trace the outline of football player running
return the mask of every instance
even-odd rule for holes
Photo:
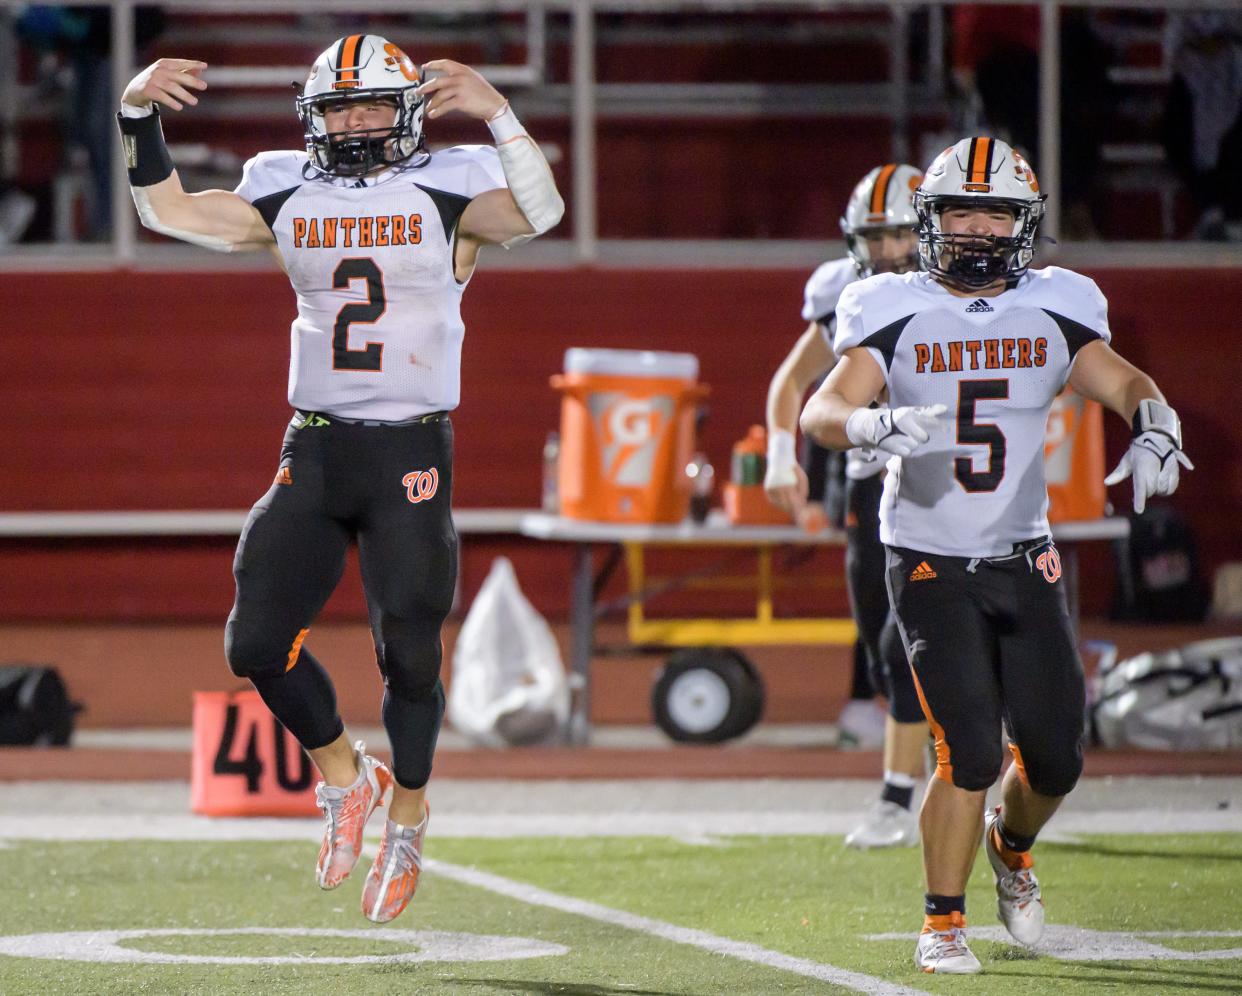
[[[920,817],[926,881],[925,920],[914,958],[923,972],[974,973],[981,967],[967,945],[964,892],[981,837],[995,875],[999,917],[1015,940],[1032,945],[1043,931],[1044,907],[1031,856],[1033,841],[1081,775],[1085,684],[1067,608],[1059,555],[1049,535],[1042,447],[1050,404],[1065,383],[1116,412],[1133,425],[1131,447],[1107,483],[1132,476],[1136,511],[1154,494],[1172,494],[1188,461],[1181,449],[1180,421],[1151,378],[1111,350],[1106,301],[1092,280],[1057,266],[1028,272],[1044,201],[1028,163],[1004,142],[981,136],[962,140],[935,159],[915,195],[923,273],[877,276],[845,288],[838,305],[834,350],[841,360],[802,412],[801,429],[827,447],[871,447],[890,457],[880,514],[890,598],[935,741],[938,765],[926,792]],[[1002,780],[1002,804],[984,816],[985,793],[1000,774],[1002,721],[1014,759]],[[881,408],[867,407],[886,389],[889,401]]]
[[[802,522],[808,515],[808,478],[795,456],[795,435],[804,393],[836,364],[832,343],[837,302],[846,286],[877,273],[899,274],[918,270],[918,244],[912,194],[922,178],[918,169],[908,165],[888,164],[871,169],[854,187],[841,223],[849,258],[824,262],[806,282],[802,317],[810,323],[772,378],[767,399],[768,456],[764,487],[770,499]],[[884,780],[880,798],[863,822],[844,839],[848,846],[864,849],[918,844],[918,824],[912,810],[915,787],[924,774],[924,750],[928,729],[890,609],[884,580],[885,552],[879,538],[879,509],[884,463],[873,449],[853,448],[846,456],[846,573],[851,609],[863,648],[872,687],[886,696],[888,707],[884,732]]]
[[[289,402],[296,412],[285,435],[276,478],[245,523],[234,564],[236,598],[226,629],[226,654],[234,674],[250,679],[271,711],[308,751],[323,777],[316,794],[326,825],[315,876],[324,890],[339,887],[360,857],[364,826],[372,812],[392,793],[381,843],[363,890],[362,912],[374,922],[390,921],[405,908],[417,886],[428,816],[425,795],[443,710],[440,628],[451,606],[456,578],[456,538],[451,517],[452,429],[448,413],[458,405],[462,338],[461,297],[483,245],[514,245],[547,231],[559,221],[564,207],[546,161],[501,94],[473,69],[444,59],[417,67],[399,47],[374,34],[352,34],[335,41],[315,61],[295,106],[305,133],[305,150],[264,152],[247,162],[236,191],[185,192],[160,133],[160,109],[198,104],[205,62],[162,58],[135,77],[125,89],[118,117],[134,200],[146,228],[218,251],[268,249],[276,255],[297,293],[297,316],[292,324]],[[378,665],[384,681],[383,720],[392,748],[392,770],[349,741],[328,674],[302,642],[340,578],[350,540],[356,538]],[[422,123],[452,111],[486,122],[496,144],[427,152]]]

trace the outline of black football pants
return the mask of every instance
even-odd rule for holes
[[[441,626],[451,607],[457,571],[457,540],[450,512],[453,431],[447,415],[427,416],[425,421],[397,424],[346,422],[329,415],[297,413],[285,436],[276,480],[247,518],[235,558],[236,599],[226,628],[226,654],[233,673],[251,680],[271,711],[308,750],[322,747],[339,737],[344,729],[331,679],[303,644],[305,634],[341,579],[348,544],[356,538],[377,662],[384,681],[383,720],[391,741],[394,776],[400,785],[417,789],[428,782],[443,709]]]
[[[887,576],[891,600],[936,744],[937,776],[965,790],[984,790],[996,782],[1002,763],[1002,719],[1008,732],[1019,773],[1034,791],[1056,798],[1070,793],[1081,773],[1085,690],[1083,673],[1066,604],[1059,554],[1051,541],[1045,538],[1015,545],[1014,553],[1000,558],[967,559],[889,547]]]

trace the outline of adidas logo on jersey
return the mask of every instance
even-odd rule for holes
[[[937,572],[929,565],[927,561],[923,561],[910,573],[909,581],[916,581],[929,580],[938,577]]]
[[[967,313],[989,313],[994,311],[994,308],[983,299],[976,299],[965,308]]]

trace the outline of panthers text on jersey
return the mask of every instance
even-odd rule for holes
[[[947,412],[926,443],[910,456],[890,459],[881,510],[881,538],[886,545],[960,557],[988,557],[1011,553],[1013,544],[1049,534],[1043,452],[1047,418],[1052,401],[1066,383],[1078,350],[1096,340],[1110,341],[1104,297],[1091,279],[1061,268],[1051,267],[1024,275],[1014,287],[995,297],[955,297],[926,273],[881,274],[848,286],[840,298],[834,347],[838,355],[854,347],[866,347],[884,372],[891,407],[945,405]]]
[[[392,168],[364,180],[322,177],[309,172],[304,152],[284,151],[263,153],[248,162],[236,192],[258,209],[273,232],[283,264],[296,293],[298,315],[292,324],[289,401],[295,408],[352,418],[398,421],[458,406],[460,390],[460,359],[464,328],[459,309],[464,286],[454,276],[453,247],[457,222],[472,197],[506,185],[495,148],[488,146],[463,146],[436,152],[420,166]]]
[[[816,322],[829,349],[833,350],[833,338],[835,326],[835,310],[841,294],[846,287],[859,279],[853,259],[847,258],[822,263],[812,274],[805,285],[803,306],[801,314],[804,320]],[[846,462],[846,476],[852,479],[860,480],[872,477],[883,471],[885,463],[872,452],[855,448],[848,451]]]

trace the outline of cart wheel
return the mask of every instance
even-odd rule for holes
[[[676,652],[657,674],[652,693],[652,705],[655,722],[671,739],[681,742],[716,743],[742,735],[760,719],[764,704],[763,684],[754,666],[740,652],[725,648],[691,648]]]

